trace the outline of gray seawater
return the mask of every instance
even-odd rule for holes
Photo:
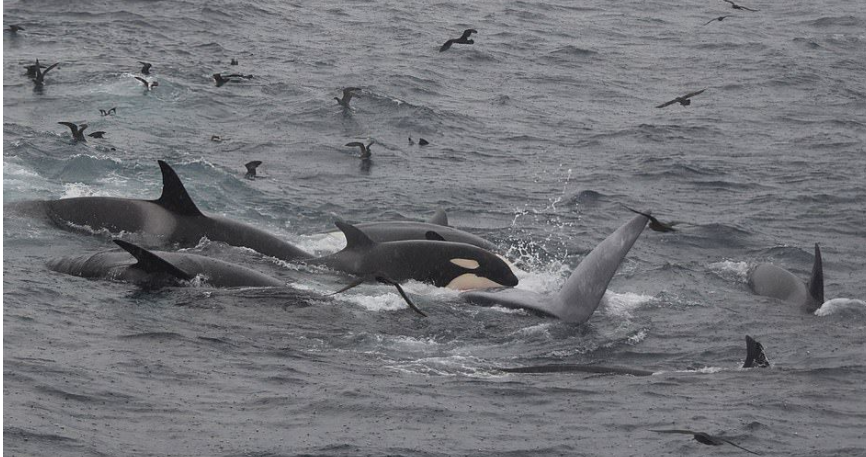
[[[155,198],[161,189],[157,159],[171,162],[201,209],[260,226],[317,253],[341,248],[338,242],[315,235],[330,230],[338,216],[352,222],[427,218],[437,206],[448,211],[452,224],[495,241],[522,263],[521,288],[554,292],[586,253],[632,215],[621,204],[692,224],[666,235],[647,230],[634,246],[589,324],[576,326],[521,312],[465,306],[453,292],[411,282],[406,288],[430,317],[420,320],[389,287],[366,285],[339,296],[326,296],[349,280],[205,240],[191,249],[287,279],[285,290],[188,287],[145,292],[132,285],[60,275],[45,269],[49,259],[110,249],[110,235],[65,232],[45,222],[3,213],[3,449],[8,455],[253,456],[302,455],[745,455],[734,447],[707,448],[685,436],[655,434],[648,429],[687,428],[721,434],[750,449],[777,456],[866,455],[866,275],[866,3],[847,0],[742,1],[760,12],[739,12],[717,1],[278,1],[148,1],[76,2],[4,1],[4,25],[23,24],[25,32],[3,35],[3,201],[92,195]],[[827,302],[815,315],[751,294],[744,279],[749,266],[768,260],[807,277],[816,241],[823,249]],[[497,367],[552,363],[604,363],[659,371],[650,377],[579,374],[506,374]],[[772,369],[741,369],[746,333],[764,343]],[[107,138],[74,145],[60,121],[85,122]],[[36,60],[61,65],[49,73],[43,91],[35,91],[22,66]],[[438,46],[467,27],[479,30],[474,43],[438,53]],[[365,167],[343,143],[374,139],[372,163]],[[137,80],[139,60],[151,62],[158,87],[148,94]],[[346,85],[364,89],[345,114],[333,99]],[[689,107],[653,108],[666,100],[705,87]],[[238,71],[255,77],[216,88],[209,75]],[[242,163],[262,159],[259,180],[244,180]],[[408,145],[407,136],[432,142],[423,148]],[[98,110],[117,106],[117,115],[101,117]]]

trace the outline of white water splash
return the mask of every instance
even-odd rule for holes
[[[648,295],[644,295],[628,292],[620,294],[607,290],[602,300],[602,308],[607,315],[619,317],[628,319],[632,317],[630,312],[651,301],[653,297]]]
[[[708,269],[716,272],[725,277],[732,275],[742,282],[746,282],[748,278],[748,274],[750,267],[750,263],[739,261],[726,260],[717,262],[707,265]]]
[[[849,311],[860,313],[866,313],[866,301],[854,299],[840,298],[836,298],[827,301],[818,309],[813,313],[817,316],[827,316],[842,312]]]

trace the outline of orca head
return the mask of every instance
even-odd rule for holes
[[[518,283],[518,279],[507,263],[502,259],[494,254],[479,248],[451,257],[448,261],[452,266],[456,267],[457,274],[452,278],[446,287],[459,290],[482,289],[509,287],[515,287]]]

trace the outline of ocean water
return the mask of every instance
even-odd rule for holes
[[[27,30],[3,36],[3,202],[93,195],[156,199],[160,191],[159,158],[173,164],[199,208],[266,229],[319,254],[339,249],[339,242],[323,236],[339,217],[351,222],[424,219],[441,206],[454,226],[491,239],[522,268],[520,288],[554,292],[588,251],[633,215],[623,205],[653,211],[660,219],[682,221],[676,233],[644,232],[623,263],[597,313],[582,326],[517,311],[466,305],[451,291],[411,282],[405,288],[430,316],[424,320],[410,311],[391,287],[367,285],[330,297],[350,279],[207,240],[187,249],[286,278],[286,289],[213,289],[204,284],[149,292],[128,284],[66,276],[46,270],[49,259],[111,249],[110,234],[66,232],[46,222],[3,212],[3,448],[7,455],[130,456],[556,455],[627,456],[698,454],[743,455],[735,447],[705,448],[685,435],[658,435],[649,429],[686,428],[718,434],[767,456],[861,456],[866,454],[866,70],[866,2],[844,0],[742,1],[759,12],[736,11],[720,1],[292,1],[4,1],[3,25],[20,24]],[[769,260],[807,278],[815,242],[823,249],[826,303],[813,315],[748,291],[747,268]],[[499,368],[556,363],[596,363],[654,370],[650,378],[575,373],[507,374]],[[773,368],[742,370],[746,333],[763,343]],[[60,120],[87,124],[106,138],[75,144]],[[37,91],[22,67],[60,62]],[[148,93],[138,81],[140,61],[149,61],[159,86]],[[372,162],[363,163],[345,142],[374,140]],[[211,73],[253,73],[254,79],[215,87]],[[478,29],[474,44],[437,49],[467,28]],[[362,88],[346,112],[333,99],[348,85]],[[654,106],[700,88],[691,106]],[[255,181],[243,179],[243,162],[263,160]],[[409,145],[409,137],[431,141],[429,146]]]

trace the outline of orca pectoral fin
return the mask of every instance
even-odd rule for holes
[[[447,215],[443,208],[437,208],[434,214],[427,222],[431,224],[445,226],[449,226]]]
[[[187,281],[192,280],[195,276],[189,274],[152,252],[133,244],[119,239],[115,239],[114,243],[131,254],[138,262],[133,266],[149,273],[164,273],[182,280]]]
[[[364,283],[366,279],[362,278],[357,278],[352,282],[348,285],[328,295],[335,295],[344,292],[360,285]]]
[[[814,313],[824,302],[824,282],[822,262],[822,258],[819,245],[816,242],[815,246],[813,267],[808,285],[809,295],[813,302],[807,306],[807,312]]]
[[[400,284],[390,279],[380,275],[376,277],[376,280],[382,283],[395,286],[398,292],[410,308],[417,313],[423,317],[428,317],[428,315],[418,308],[408,296],[403,289]]]
[[[200,210],[196,207],[177,174],[165,161],[159,160],[158,162],[162,173],[163,181],[163,188],[161,196],[153,202],[172,212],[187,216],[203,216]]]
[[[346,250],[360,248],[365,248],[370,247],[376,244],[371,238],[362,231],[353,225],[340,221],[336,221],[335,224],[344,234],[347,241]]]

